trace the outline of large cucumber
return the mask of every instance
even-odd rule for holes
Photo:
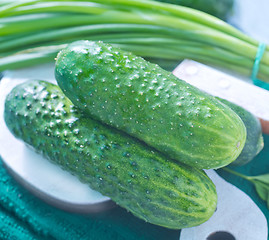
[[[178,79],[173,75],[157,66],[146,61],[142,58],[100,42],[80,41],[71,44],[58,54],[56,65],[55,75],[59,85],[73,103],[92,117],[138,138],[171,158],[202,169],[217,168],[224,166],[235,160],[240,153],[245,143],[246,135],[246,130],[243,122],[231,109],[213,97],[188,84],[184,81]]]
[[[214,184],[203,171],[181,164],[177,164],[135,139],[127,135],[82,115],[64,95],[58,86],[42,81],[32,81],[16,86],[6,98],[4,115],[6,124],[13,134],[32,146],[50,160],[75,175],[82,181],[89,184],[92,188],[109,197],[119,205],[125,208],[140,218],[151,223],[173,229],[178,229],[198,225],[208,220],[215,210],[217,198]]]
[[[245,109],[231,102],[224,99],[218,98],[219,100],[228,106],[241,118],[245,125],[246,126],[247,134],[246,142],[242,151],[235,161],[234,161],[230,164],[235,165],[244,165],[251,161],[263,148],[264,146],[264,142],[262,133],[262,129],[260,121],[251,113]]]

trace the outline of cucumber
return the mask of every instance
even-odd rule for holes
[[[60,87],[70,100],[79,108],[91,117],[125,132],[137,138],[171,158],[189,165],[202,169],[219,168],[229,164],[237,158],[244,146],[246,137],[246,130],[243,122],[231,109],[216,99],[185,82],[176,78],[173,74],[162,69],[157,65],[149,63],[142,58],[101,42],[79,41],[69,45],[58,54],[56,63],[55,76]]]
[[[261,124],[259,120],[251,113],[245,109],[235,104],[224,99],[218,98],[219,100],[228,106],[234,111],[235,111],[242,120],[246,126],[247,136],[245,145],[241,153],[236,160],[231,163],[233,165],[244,165],[251,161],[254,157],[258,155],[258,153],[262,150],[264,146],[264,142],[262,132]]]
[[[203,171],[180,164],[175,163],[156,151],[137,140],[117,130],[102,124],[85,116],[73,106],[71,102],[62,92],[58,86],[42,81],[29,81],[14,88],[6,98],[4,116],[7,126],[16,137],[23,140],[53,162],[74,175],[94,189],[109,197],[119,205],[125,208],[136,216],[150,223],[173,229],[178,229],[198,225],[206,221],[215,211],[217,199],[215,186]]]

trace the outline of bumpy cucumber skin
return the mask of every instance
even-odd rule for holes
[[[58,86],[42,81],[30,81],[17,86],[7,96],[4,115],[7,126],[16,137],[22,139],[53,162],[75,175],[83,182],[87,183],[94,189],[109,197],[119,205],[125,208],[138,217],[154,224],[173,229],[178,229],[198,225],[209,219],[216,207],[217,198],[215,186],[203,171],[189,167],[183,164],[179,165],[169,160],[161,154],[153,150],[136,139],[82,115],[64,95]]]
[[[141,58],[101,42],[78,41],[71,44],[59,53],[56,62],[55,76],[60,87],[72,102],[78,107],[94,118],[119,129],[143,141],[171,158],[192,166],[202,169],[218,168],[227,165],[238,157],[245,143],[246,135],[246,130],[242,121],[231,109],[214,98],[181,80],[154,64],[148,62]]]
[[[235,104],[224,99],[218,98],[219,100],[228,106],[241,118],[244,123],[246,127],[247,135],[246,142],[242,151],[236,160],[231,163],[231,165],[239,165],[241,166],[246,164],[252,160],[262,150],[264,146],[264,142],[263,138],[261,125],[259,120],[251,113],[245,109]]]

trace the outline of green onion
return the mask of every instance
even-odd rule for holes
[[[45,49],[35,49],[37,50],[32,52],[30,51],[20,52],[19,54],[11,55],[7,57],[1,58],[0,59],[0,71],[2,71],[8,69],[10,70],[32,66],[38,64],[46,63],[50,61],[55,57],[55,53],[61,49],[62,48],[66,46],[67,45],[62,45],[61,47],[59,46],[55,48],[51,47],[51,49],[47,48]]]
[[[234,5],[235,0],[197,0],[193,1],[187,0],[157,0],[155,1],[163,2],[180,5],[193,8],[210,14],[224,20],[228,18],[232,12]]]
[[[259,43],[223,21],[200,11],[181,6],[148,0],[106,0],[80,1],[68,0],[62,1],[36,0],[2,1],[0,7],[0,70],[13,69],[30,66],[48,61],[53,61],[58,51],[66,44],[80,39],[109,42],[135,54],[161,62],[167,62],[171,63],[178,62],[185,58],[190,58],[211,65],[233,71],[247,76],[251,75],[253,65]],[[269,83],[269,48],[267,47],[260,64],[259,79]]]

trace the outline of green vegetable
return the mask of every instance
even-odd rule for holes
[[[236,160],[230,164],[237,165],[242,165],[246,164],[250,161],[263,149],[264,145],[263,137],[262,134],[262,130],[260,122],[254,115],[245,109],[239,106],[224,99],[218,98],[220,101],[228,106],[241,118],[244,123],[246,127],[247,135],[246,142],[242,151]]]
[[[203,171],[173,162],[160,153],[143,144],[139,141],[123,133],[104,125],[85,116],[79,112],[57,86],[43,81],[29,81],[14,88],[6,98],[4,115],[6,124],[13,134],[24,141],[53,162],[75,175],[83,182],[87,183],[94,189],[109,197],[119,205],[125,208],[138,217],[148,222],[169,228],[178,229],[198,225],[207,220],[215,212],[217,198],[215,186]]]
[[[234,0],[156,0],[162,2],[163,2],[180,5],[192,8],[208,13],[217,17],[226,20],[229,15],[230,14],[234,4]]]
[[[256,189],[257,193],[263,201],[264,200],[267,204],[268,209],[269,207],[269,174],[265,174],[256,176],[247,176],[231,169],[226,167],[225,166],[224,170],[232,174],[233,174],[253,183]]]
[[[55,76],[59,85],[66,95],[74,104],[94,118],[119,129],[141,140],[172,158],[201,169],[218,168],[226,165],[235,160],[242,150],[245,142],[246,134],[245,126],[239,117],[228,107],[211,96],[188,84],[184,81],[177,79],[173,74],[162,69],[160,67],[130,53],[100,42],[79,41],[71,44],[59,53],[56,61]]]
[[[39,0],[22,0],[18,1],[13,0],[4,2],[0,8],[0,71],[8,69],[30,66],[48,61],[53,61],[63,44],[67,44],[76,40],[99,40],[111,43],[121,48],[154,61],[169,62],[170,66],[163,65],[169,69],[181,60],[187,58],[250,76],[251,74],[259,42],[244,34],[221,20],[202,12],[189,8],[176,5],[147,0],[100,0],[88,1],[84,0],[79,2],[72,0],[61,1]],[[258,78],[264,81],[269,81],[269,53],[268,46],[260,63]]]

